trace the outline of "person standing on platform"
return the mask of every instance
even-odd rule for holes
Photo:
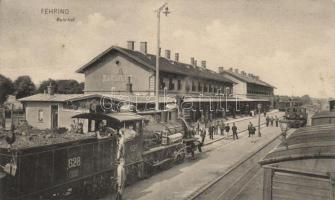
[[[266,125],[268,128],[270,121],[270,119],[268,115],[266,118]]]
[[[249,122],[248,129],[248,137],[251,137],[252,129],[252,124],[253,123]]]
[[[196,132],[199,136],[201,134],[200,125],[199,119],[198,121],[197,119],[196,128]]]
[[[223,120],[221,120],[220,128],[220,132],[222,136],[224,136],[224,132],[225,124]]]
[[[200,129],[201,145],[202,146],[203,146],[205,141],[206,133],[207,132],[203,129]]]
[[[272,115],[270,119],[271,125],[272,127],[273,125],[274,119]]]
[[[238,135],[237,131],[237,127],[234,122],[232,127],[233,137],[234,141],[236,137],[237,140],[238,138],[238,136],[237,133]]]
[[[225,129],[227,136],[228,138],[230,129],[229,123],[227,123],[227,126],[226,124]]]
[[[213,139],[213,126],[210,124],[208,128],[209,128],[209,135],[210,139],[214,140]]]
[[[276,114],[275,119],[276,127],[278,127],[279,119]]]
[[[252,139],[252,143],[255,143],[256,142],[255,139],[256,128],[251,124],[252,129],[251,127],[252,130],[251,135]]]
[[[213,133],[214,135],[218,135],[218,131],[217,128],[218,130],[217,126],[217,122],[213,122]]]

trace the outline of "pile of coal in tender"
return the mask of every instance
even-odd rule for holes
[[[18,134],[17,133],[15,142],[12,144],[12,148],[14,149],[29,148],[41,146],[45,146],[50,145],[63,143],[80,140],[91,138],[96,136],[89,135],[72,133],[68,132],[61,134],[54,133],[53,131],[43,131],[41,130],[37,131],[35,130],[26,135]],[[9,146],[6,141],[5,139],[0,139],[0,148],[9,148]],[[8,136],[11,136],[11,133],[9,133]]]

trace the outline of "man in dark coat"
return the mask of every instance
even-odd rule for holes
[[[266,118],[266,125],[268,128],[270,121],[270,119],[268,115]]]
[[[237,140],[238,138],[237,131],[237,127],[234,122],[232,127],[233,137],[234,141],[236,137]]]
[[[226,127],[225,125],[225,130],[227,134],[227,138],[228,137],[230,129],[229,123],[227,123]]]
[[[205,129],[200,129],[200,130],[201,144],[203,147],[206,135],[206,133]]]
[[[210,139],[214,140],[213,139],[213,126],[211,123],[209,126],[209,135]]]
[[[276,127],[278,127],[279,119],[276,114],[275,119]]]
[[[248,129],[248,137],[250,137],[252,133],[252,124],[253,123],[249,122]]]
[[[224,135],[224,132],[225,124],[223,120],[221,120],[220,129],[221,136],[222,135]]]

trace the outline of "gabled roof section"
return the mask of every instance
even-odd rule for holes
[[[225,82],[232,83],[234,84],[235,82],[229,79],[224,77],[220,74],[208,69],[200,67],[195,67],[189,64],[178,62],[164,58],[165,57],[160,57],[159,62],[160,60],[160,71],[163,72],[172,73],[186,76],[190,76],[194,77]],[[94,58],[89,62],[80,68],[75,72],[80,73],[84,73],[87,69],[91,67],[103,57],[109,53],[112,53],[113,51],[118,52],[124,55],[145,66],[151,70],[155,71],[156,56],[152,54],[144,54],[140,52],[131,50],[124,48],[116,46],[112,46],[112,47],[106,50]]]
[[[222,73],[225,73],[232,76],[237,79],[242,81],[248,83],[259,85],[267,87],[275,88],[277,88],[259,79],[254,78],[247,76],[237,73],[227,70],[226,70]]]
[[[85,94],[57,94],[51,95],[42,93],[38,93],[40,94],[37,94],[30,96],[19,99],[18,100],[18,101],[25,102],[64,102],[69,100],[73,98],[77,98],[84,95]]]

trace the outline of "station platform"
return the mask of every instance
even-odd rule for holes
[[[239,140],[233,140],[229,137],[217,135],[214,140],[205,140],[205,145],[203,148],[203,152],[196,154],[197,159],[194,160],[186,159],[184,163],[174,166],[167,170],[161,172],[147,179],[138,182],[133,185],[126,187],[123,198],[130,200],[154,200],[161,199],[166,200],[183,199],[187,199],[193,194],[221,175],[227,172],[233,166],[242,160],[251,153],[255,151],[279,136],[281,132],[279,127],[272,126],[268,127],[262,127],[261,132],[263,137],[255,137],[254,143],[248,136],[248,132],[242,130],[247,128],[249,121],[256,125],[258,118],[254,116],[253,118],[235,121],[240,131],[239,136]],[[274,112],[269,114],[277,115],[281,117],[282,113]],[[263,123],[265,119],[264,116],[262,116]],[[231,123],[234,121],[229,121],[227,122]]]
[[[236,118],[228,118],[228,120],[224,120],[225,124],[229,123],[231,128],[234,122],[238,129],[238,135],[241,133],[246,132],[248,127],[249,122],[252,122],[255,127],[257,128],[258,124],[258,115],[256,115],[252,117],[249,116]],[[231,129],[229,133],[227,136],[226,131],[222,136],[219,130],[217,135],[213,135],[213,139],[209,138],[208,132],[206,132],[206,135],[204,145],[208,145],[223,139],[233,139],[232,133]],[[275,117],[276,116],[280,118],[285,114],[277,110],[273,110],[269,112],[268,111],[267,116],[271,116]],[[261,114],[261,125],[265,123],[266,116],[265,118],[263,114]],[[205,126],[202,122],[200,125],[201,129]],[[195,136],[201,140],[201,138],[199,134]],[[222,119],[218,119],[213,122],[220,121]],[[194,123],[193,126],[196,126],[196,123]],[[275,127],[275,122],[274,125]]]

